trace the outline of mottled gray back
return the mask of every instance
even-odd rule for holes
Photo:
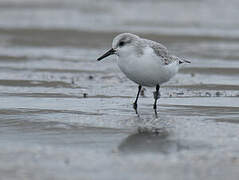
[[[150,40],[146,39],[142,39],[143,42],[147,44],[148,44],[148,46],[152,48],[154,51],[156,55],[161,57],[162,56],[166,56],[168,53],[168,51],[166,47],[160,43]]]
[[[173,55],[170,54],[165,46],[160,43],[150,40],[146,39],[142,39],[142,40],[145,44],[149,44],[147,45],[152,48],[155,53],[159,58],[161,60],[162,60],[165,65],[167,65],[173,62],[178,61],[179,63],[183,63],[184,62],[190,63],[190,62]]]

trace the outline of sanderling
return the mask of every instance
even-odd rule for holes
[[[138,114],[137,109],[137,103],[142,86],[146,86],[151,87],[156,86],[156,90],[154,93],[154,99],[155,99],[153,107],[157,116],[157,101],[159,97],[159,91],[160,85],[170,80],[178,71],[182,63],[191,63],[184,59],[175,56],[170,54],[165,46],[159,43],[146,39],[140,38],[139,36],[129,33],[123,33],[116,36],[113,40],[112,44],[112,48],[103,55],[97,59],[99,61],[106,57],[114,54],[118,56],[118,65],[122,72],[131,80],[138,84],[138,91],[135,102],[133,104],[136,114]]]

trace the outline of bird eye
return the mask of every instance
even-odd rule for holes
[[[119,44],[119,48],[120,47],[124,46],[125,42],[121,41]]]

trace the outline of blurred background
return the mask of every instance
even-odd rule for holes
[[[239,151],[238,125],[239,119],[239,49],[239,0],[221,0],[100,0],[0,0],[0,149],[0,174],[3,179],[134,179],[153,179],[157,177],[163,179],[223,179],[227,178],[238,179]],[[130,32],[162,43],[167,46],[170,52],[190,60],[191,64],[184,67],[177,76],[161,88],[161,98],[159,102],[159,118],[155,119],[152,108],[153,98],[152,93],[155,89],[146,88],[139,102],[140,118],[135,115],[132,106],[137,90],[137,85],[127,79],[119,70],[113,56],[101,62],[95,60],[111,47],[112,38],[122,32]],[[157,130],[157,134],[151,133],[152,128]],[[137,133],[139,128],[145,133]]]

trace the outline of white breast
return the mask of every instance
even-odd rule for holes
[[[138,57],[135,53],[131,53],[130,55],[126,56],[119,56],[118,61],[118,65],[122,72],[131,80],[143,86],[156,86],[157,84],[161,85],[162,83],[166,82],[174,76],[177,72],[179,68],[179,64],[176,61],[168,65],[165,65],[161,59],[154,52],[152,48],[149,47],[144,49],[144,54]]]

